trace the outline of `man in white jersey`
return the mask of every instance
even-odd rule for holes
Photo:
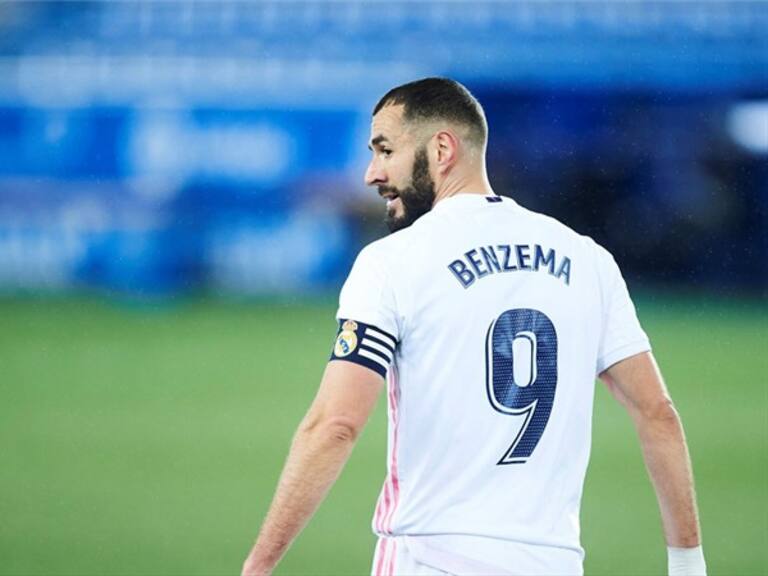
[[[397,87],[384,96],[374,109],[370,144],[373,156],[365,177],[387,202],[387,221],[393,234],[362,249],[340,294],[338,336],[315,400],[298,429],[273,502],[257,540],[243,567],[243,574],[269,574],[315,510],[339,474],[387,379],[389,425],[388,472],[374,513],[373,528],[379,539],[372,566],[372,574],[582,574],[583,555],[579,537],[579,505],[589,456],[594,379],[598,375],[629,412],[637,428],[647,467],[658,498],[668,549],[669,574],[705,574],[690,463],[681,423],[664,385],[616,263],[606,250],[551,218],[530,211],[492,191],[485,171],[487,127],[481,106],[463,86],[449,79],[430,78]]]

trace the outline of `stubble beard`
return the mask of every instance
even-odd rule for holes
[[[411,180],[411,185],[401,190],[394,187],[379,187],[379,192],[391,191],[397,193],[403,206],[403,212],[402,216],[396,216],[394,208],[389,209],[385,218],[385,222],[391,233],[406,228],[432,209],[435,198],[435,187],[429,171],[429,161],[426,146],[422,146],[415,154]]]

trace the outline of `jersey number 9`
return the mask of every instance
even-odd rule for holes
[[[557,381],[557,335],[552,322],[543,312],[531,309],[512,309],[504,312],[493,321],[489,328],[486,339],[486,387],[489,400],[494,409],[506,415],[523,416],[523,423],[513,442],[497,464],[525,463],[534,451],[547,425],[552,409]]]

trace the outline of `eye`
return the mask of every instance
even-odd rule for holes
[[[381,154],[386,157],[390,157],[392,153],[392,150],[386,148],[382,148],[381,150]]]

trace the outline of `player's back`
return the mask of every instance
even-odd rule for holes
[[[611,256],[586,237],[580,236],[555,220],[526,210],[507,198],[466,194],[443,200],[409,228],[368,246],[370,257],[381,262],[386,285],[382,308],[392,310],[391,331],[398,341],[390,377],[389,471],[372,525],[378,534],[410,537],[410,541],[446,547],[473,557],[488,543],[483,559],[505,552],[496,543],[527,544],[556,551],[580,566],[579,506],[590,447],[593,390],[595,374],[622,357],[649,348],[640,329],[611,337],[605,314],[616,304],[613,291],[625,289]]]

